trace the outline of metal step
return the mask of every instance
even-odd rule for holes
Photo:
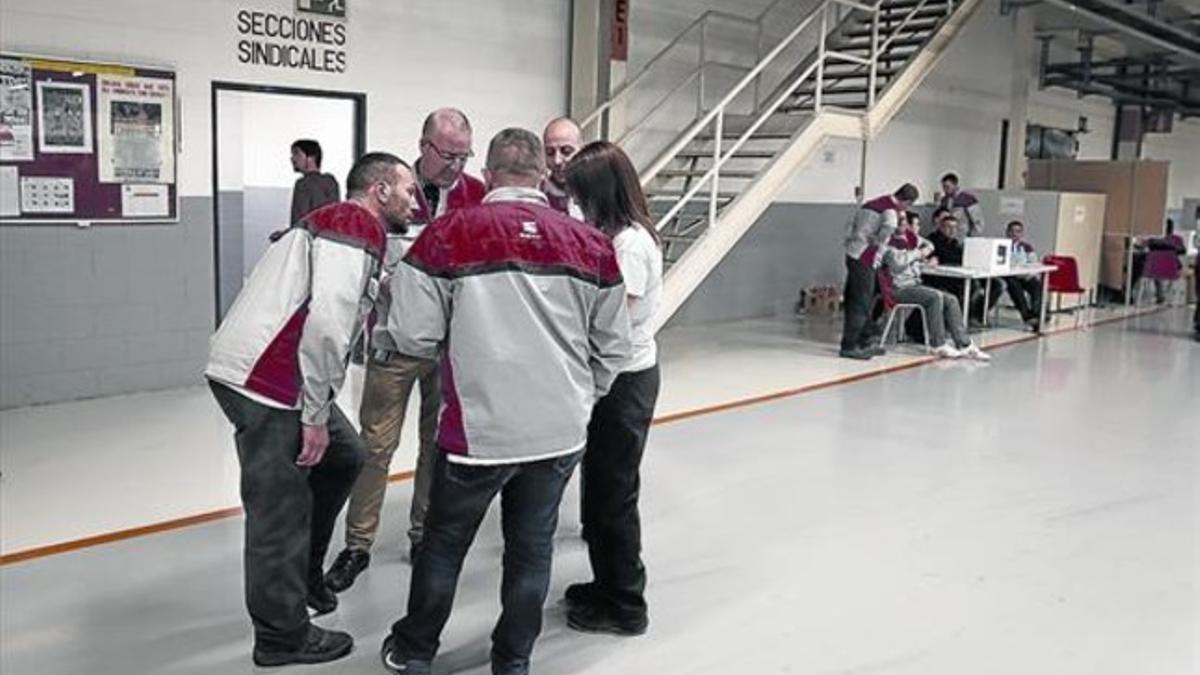
[[[686,191],[677,189],[665,190],[656,190],[651,187],[646,196],[649,201],[677,201],[685,195]],[[691,201],[707,203],[711,193],[706,189],[703,189],[692,197]],[[741,194],[736,192],[718,192],[717,197],[718,202],[727,201],[731,201]]]
[[[707,166],[697,171],[681,170],[662,170],[657,173],[656,177],[669,179],[690,177],[700,179],[709,171]],[[720,173],[720,178],[745,179],[753,179],[760,173],[756,171],[723,169]]]
[[[849,52],[858,51],[865,49],[869,51],[871,48],[871,42],[869,38],[865,40],[856,40],[848,42],[839,42],[830,45],[829,49],[836,51],[845,51]],[[910,47],[918,47],[926,43],[929,37],[928,35],[922,35],[917,37],[903,37],[894,39],[888,44],[887,51],[891,51],[892,48],[909,46]],[[887,38],[882,38],[881,43]]]
[[[824,72],[824,79],[852,79],[864,77],[869,77],[870,70],[868,66],[859,64],[839,64],[826,65]],[[876,77],[890,77],[899,73],[904,69],[900,66],[890,66],[886,67],[876,67]]]
[[[790,132],[765,132],[759,131],[750,136],[749,141],[761,140],[762,141],[783,141],[790,140],[793,134]],[[740,138],[743,132],[730,130],[723,130],[722,139],[729,140],[736,140]],[[714,140],[715,134],[709,133],[695,136],[695,140],[708,141]]]
[[[907,32],[925,31],[930,32],[941,22],[941,18],[929,18],[925,19],[915,19],[911,21],[902,29]],[[860,29],[853,29],[840,33],[841,36],[847,38],[870,38],[873,34],[868,22],[867,27]],[[880,33],[884,35],[884,24],[881,23]]]
[[[921,0],[885,0],[882,5],[881,11],[897,11],[903,9],[909,10],[921,4]],[[941,0],[935,0],[925,4],[924,8],[936,7],[945,10],[949,3]]]
[[[834,107],[851,111],[866,110],[867,106],[865,101],[860,101],[851,103],[839,102],[823,102],[824,107]],[[790,112],[812,112],[815,108],[815,101],[810,97],[806,102],[795,104],[786,104],[780,109]]]
[[[907,18],[912,10],[908,8],[880,12],[880,26],[890,24],[896,26]],[[946,5],[928,6],[912,14],[912,21],[929,18],[942,18],[947,16]],[[873,20],[869,14],[861,16],[855,20],[859,24],[870,25]]]
[[[760,150],[747,150],[743,148],[734,153],[732,159],[741,159],[768,160],[774,158],[777,153],[772,151]],[[712,148],[693,148],[689,147],[678,153],[676,157],[684,157],[711,158],[713,154]]]

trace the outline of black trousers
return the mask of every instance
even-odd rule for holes
[[[609,392],[594,406],[588,429],[588,440],[582,464],[582,507],[583,537],[587,544],[597,595],[609,610],[620,619],[632,619],[645,616],[647,609],[644,594],[646,575],[641,556],[641,532],[638,502],[640,491],[640,465],[660,386],[660,368],[656,365],[644,370],[619,374]]]
[[[875,333],[871,319],[871,313],[876,284],[876,271],[870,266],[857,259],[846,255],[845,262],[847,273],[843,296],[844,310],[844,323],[841,350],[852,350],[864,346],[870,342],[870,336]]]
[[[302,443],[300,413],[262,405],[221,384],[209,382],[215,398],[235,429],[235,439],[241,470],[241,496],[245,514],[244,572],[245,600],[254,628],[256,645],[267,650],[295,648],[307,633],[309,622],[306,604],[309,585],[321,583],[323,563],[337,518],[362,467],[366,453],[359,436],[335,404],[328,421],[330,444],[321,462],[311,469],[295,465]]]
[[[1006,277],[1004,281],[1009,295],[1024,321],[1040,318],[1040,314],[1042,299],[1042,283],[1040,277]]]

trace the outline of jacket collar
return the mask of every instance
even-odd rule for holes
[[[515,187],[501,187],[493,189],[483,199],[484,204],[499,202],[515,202],[536,204],[542,206],[549,206],[546,196],[537,188]]]

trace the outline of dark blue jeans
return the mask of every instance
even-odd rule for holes
[[[542,626],[542,611],[549,586],[554,535],[564,489],[583,452],[537,462],[492,466],[464,465],[448,461],[444,452],[438,455],[431,490],[430,505],[421,546],[414,562],[406,616],[392,626],[398,661],[407,661],[416,673],[428,668],[439,647],[439,637],[449,617],[464,557],[491,502],[500,493],[505,550],[503,556],[502,613],[492,635],[492,670],[497,675],[521,675],[528,673],[531,651]]]

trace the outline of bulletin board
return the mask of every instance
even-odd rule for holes
[[[175,72],[164,69],[56,59],[0,52],[0,224],[143,222],[178,222],[177,160],[179,133]]]

